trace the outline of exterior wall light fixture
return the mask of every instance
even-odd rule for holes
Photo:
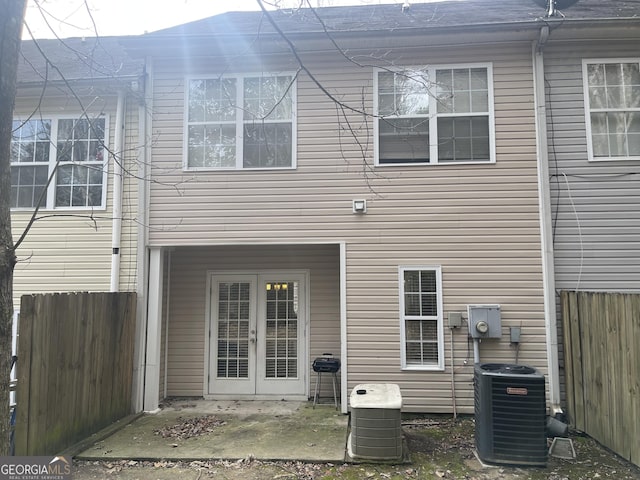
[[[353,200],[353,213],[366,213],[367,209],[366,200],[362,199],[355,199],[357,200]]]

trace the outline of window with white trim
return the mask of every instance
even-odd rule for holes
[[[456,66],[377,71],[375,75],[376,159],[377,165],[455,163],[490,163],[495,161],[494,146],[494,121],[491,65],[478,65]]]
[[[295,78],[291,75],[275,75],[271,76],[222,77],[203,79],[187,79],[185,168],[205,170],[232,169],[271,169],[295,167]]]
[[[440,267],[401,267],[399,272],[400,278],[400,301],[402,369],[428,369],[435,370],[444,368],[441,271]]]
[[[103,208],[105,200],[106,166],[105,160],[106,154],[105,142],[106,119],[102,117],[92,119],[82,118],[65,118],[18,120],[13,121],[11,148],[11,208],[33,208],[38,205],[42,208]],[[49,187],[45,192],[47,180],[52,174],[54,177]]]
[[[607,160],[640,159],[640,59],[627,59],[619,60],[611,59],[609,60],[583,60],[583,70],[585,106],[589,160]]]

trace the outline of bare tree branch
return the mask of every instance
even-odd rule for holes
[[[297,49],[291,40],[283,31],[275,21],[264,5],[263,0],[256,0],[266,18],[279,35],[285,42],[291,52],[294,56],[301,70],[305,72],[317,87],[330,99],[334,102],[340,105],[345,109],[359,114],[370,115],[370,113],[342,102],[331,93],[326,88],[309,69],[298,53]]]

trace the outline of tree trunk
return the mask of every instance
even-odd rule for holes
[[[0,0],[0,73],[0,456],[9,455],[9,393],[13,305],[13,271],[16,259],[12,239],[10,215],[11,189],[10,152],[13,110],[15,101],[17,69],[21,38],[22,26],[25,14],[26,0]]]

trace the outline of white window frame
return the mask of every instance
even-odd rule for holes
[[[583,89],[584,99],[584,110],[587,141],[588,161],[599,162],[636,160],[640,160],[640,155],[607,157],[598,157],[594,156],[591,119],[591,113],[596,112],[637,112],[640,116],[640,108],[602,109],[591,109],[590,102],[588,79],[588,66],[594,64],[605,64],[640,63],[640,57],[623,58],[617,57],[612,58],[587,58],[582,60]]]
[[[441,266],[435,265],[424,265],[420,266],[400,266],[398,270],[399,306],[401,349],[401,369],[411,371],[443,371],[445,367],[444,360],[444,335],[443,312],[442,277],[442,270]],[[405,316],[405,307],[404,276],[405,271],[426,271],[424,270],[434,271],[436,275],[437,303],[437,314],[435,317],[429,316]],[[438,360],[437,364],[409,365],[406,360],[406,320],[437,320],[437,334]]]
[[[250,171],[259,170],[263,171],[286,170],[295,170],[297,166],[297,77],[295,72],[286,72],[252,73],[221,75],[190,75],[185,77],[184,89],[183,142],[183,171]],[[245,121],[243,113],[244,95],[244,79],[250,78],[286,77],[291,77],[291,85],[289,91],[292,103],[291,108],[291,126],[292,130],[291,165],[283,167],[244,167],[243,137]],[[189,103],[189,83],[194,80],[210,80],[212,79],[236,79],[236,116],[235,120],[236,134],[236,161],[234,167],[195,167],[189,166],[188,149],[190,119],[188,115]],[[266,119],[264,123],[285,123]]]
[[[53,177],[46,192],[45,205],[38,210],[43,211],[104,211],[107,207],[106,203],[107,199],[109,160],[111,154],[109,150],[109,115],[103,114],[93,116],[79,113],[76,115],[48,115],[42,114],[37,118],[30,118],[29,121],[34,120],[51,121],[51,125],[50,142],[47,177],[48,178],[54,173]],[[94,120],[98,118],[103,118],[105,123],[104,134],[104,151],[102,163],[102,193],[100,205],[92,206],[56,206],[55,201],[57,186],[57,166],[73,165],[83,166],[83,162],[61,162],[57,165],[58,123],[62,120]],[[37,206],[29,207],[12,207],[10,211],[33,211]],[[18,163],[11,163],[10,167],[26,167],[34,164],[26,163],[22,164]],[[20,122],[27,120],[17,116],[12,120]]]
[[[415,66],[395,67],[391,69],[385,69],[375,68],[373,75],[374,92],[373,96],[374,114],[374,159],[376,167],[396,167],[408,166],[421,167],[431,165],[484,165],[496,163],[495,142],[495,126],[494,87],[492,63],[482,63],[448,64],[439,64],[419,67]],[[448,161],[438,162],[437,123],[438,118],[461,116],[466,117],[475,115],[475,113],[441,113],[437,113],[437,100],[434,94],[429,94],[429,162],[379,163],[379,113],[378,72],[425,71],[430,79],[435,79],[437,70],[464,69],[473,69],[475,68],[485,68],[487,72],[488,110],[487,114],[481,114],[488,116],[489,138],[489,161]],[[434,80],[434,93],[436,85]]]

